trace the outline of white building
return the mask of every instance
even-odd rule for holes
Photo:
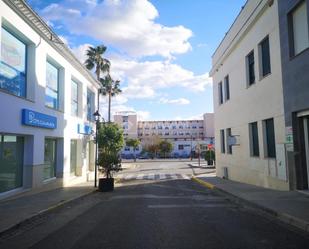
[[[213,88],[215,119],[216,159],[217,175],[221,177],[225,176],[233,180],[239,181],[266,187],[285,190],[289,188],[285,159],[285,124],[284,117],[282,79],[279,33],[278,1],[258,0],[248,0],[213,55],[211,75],[214,83]]]
[[[0,198],[30,189],[56,187],[86,181],[93,174],[94,162],[94,144],[91,140],[91,133],[94,128],[92,113],[96,110],[95,102],[98,86],[96,81],[74,56],[70,51],[33,10],[23,1],[0,0],[0,18],[1,30],[0,34],[1,48],[0,83]]]
[[[137,115],[134,113],[128,113],[125,112],[121,113],[114,114],[114,120],[124,130],[125,138],[138,138],[141,142],[141,146],[137,151],[138,155],[141,151],[142,147],[151,142],[151,140],[158,138],[172,142],[173,146],[172,156],[179,157],[189,157],[193,149],[194,151],[197,144],[207,144],[214,143],[214,132],[213,113],[207,113],[203,115],[203,119],[199,120],[177,120],[155,121],[137,121]],[[123,151],[123,155],[131,155],[133,152],[132,148],[125,147]]]

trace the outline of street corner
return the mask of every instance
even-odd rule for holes
[[[214,185],[210,183],[200,179],[194,176],[193,177],[192,175],[191,180],[209,189],[215,189],[215,185]]]

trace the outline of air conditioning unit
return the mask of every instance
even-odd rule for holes
[[[228,167],[223,167],[223,179],[228,179]]]

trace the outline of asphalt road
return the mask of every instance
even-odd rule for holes
[[[177,178],[163,179],[158,178],[152,179],[129,179],[123,180],[113,193],[97,193],[75,201],[56,210],[29,225],[29,227],[15,233],[0,242],[0,249],[37,248],[51,249],[62,248],[89,248],[112,249],[133,248],[140,249],[156,248],[181,249],[202,248],[235,249],[246,248],[250,249],[261,248],[274,249],[309,248],[309,237],[305,234],[245,207],[232,202],[227,197],[205,188],[190,180]],[[133,166],[121,174],[141,174],[147,170],[152,174],[166,172],[166,174],[192,174],[192,170],[183,163],[166,163],[166,169],[163,162]]]

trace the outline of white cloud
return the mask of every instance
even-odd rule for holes
[[[95,1],[83,1],[79,0],[75,1],[67,0],[59,4],[53,3],[44,8],[41,13],[47,21],[58,21],[63,23],[71,33],[81,35],[88,35],[116,47],[129,55],[138,57],[156,55],[160,55],[171,59],[172,55],[185,53],[192,48],[188,40],[192,35],[192,31],[180,25],[169,27],[160,24],[155,21],[159,14],[154,5],[149,0],[106,0],[99,3]]]
[[[211,86],[212,80],[207,73],[199,75],[194,74],[193,72],[169,61],[144,61],[142,62],[135,60],[124,59],[118,55],[112,54],[108,58],[111,62],[112,67],[111,70],[111,74],[114,79],[119,79],[123,85],[124,81],[128,85],[122,88],[123,92],[122,95],[131,99],[147,99],[157,97],[161,97],[157,90],[176,87],[181,87],[192,92],[201,92],[205,90],[207,86]],[[85,52],[91,44],[83,44],[72,49],[73,52],[82,63],[85,61],[86,57]]]
[[[132,97],[143,95],[146,97],[153,97],[156,89],[161,89],[175,87],[183,87],[190,91],[197,92],[204,91],[206,87],[211,85],[212,80],[207,73],[199,75],[194,74],[193,72],[169,61],[147,61],[141,62],[134,60],[128,60],[121,58],[118,56],[112,56],[111,58],[113,77],[120,78],[123,82],[125,79],[128,83],[128,89],[123,92],[128,91]]]
[[[87,57],[86,54],[86,50],[87,50],[89,46],[94,46],[90,44],[83,44],[77,47],[71,48],[72,51],[82,64],[84,63]]]
[[[186,105],[190,104],[190,101],[189,100],[185,98],[171,99],[164,98],[160,98],[159,103],[164,104],[169,104],[182,105]]]

